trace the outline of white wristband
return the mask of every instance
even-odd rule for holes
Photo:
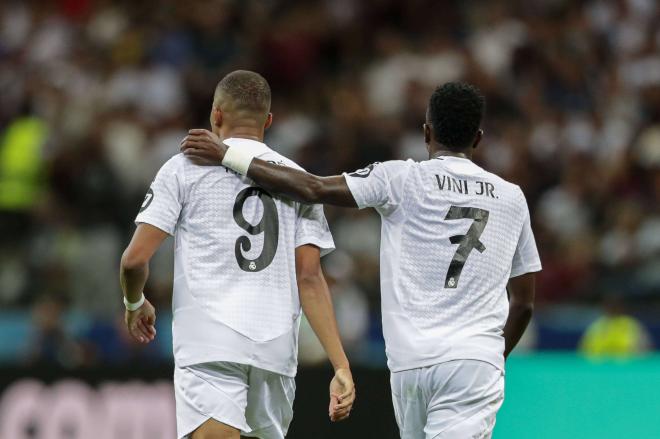
[[[125,307],[128,311],[135,311],[141,307],[144,303],[145,301],[145,297],[143,293],[142,292],[140,299],[136,302],[133,303],[128,301],[125,296],[123,299]]]
[[[222,165],[235,171],[242,175],[247,175],[248,169],[255,156],[254,152],[249,150],[250,149],[237,146],[230,146],[226,152],[223,160]]]

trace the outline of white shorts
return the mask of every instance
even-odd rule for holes
[[[293,406],[295,391],[295,379],[290,377],[243,364],[224,362],[200,364],[181,368],[175,367],[174,380],[178,438],[186,438],[207,420],[212,419],[240,430],[241,435],[263,439],[284,439],[293,415]]]
[[[495,417],[504,399],[504,376],[502,371],[489,363],[475,360],[457,360],[426,367],[391,373],[391,384],[395,414],[402,439],[487,439],[491,437],[495,422]]]

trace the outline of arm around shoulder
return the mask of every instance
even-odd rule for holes
[[[296,201],[311,204],[328,204],[346,207],[358,207],[345,179],[342,175],[322,177],[300,170],[274,164],[255,158],[250,165],[247,175],[266,190],[286,196]]]

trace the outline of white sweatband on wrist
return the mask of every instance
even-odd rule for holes
[[[271,150],[264,143],[249,139],[237,138],[229,138],[222,141],[228,148],[222,161],[222,165],[237,172],[242,175],[247,175],[248,169],[253,159]]]
[[[242,175],[247,175],[248,170],[251,163],[255,156],[253,152],[241,147],[235,146],[230,146],[226,152],[223,160],[222,165],[237,172]]]
[[[128,311],[135,311],[141,307],[144,303],[145,301],[145,297],[143,293],[142,292],[140,299],[136,302],[133,303],[128,301],[126,297],[123,299],[125,307]]]

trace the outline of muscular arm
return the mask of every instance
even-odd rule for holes
[[[247,175],[255,181],[258,185],[271,192],[283,195],[296,201],[312,204],[327,204],[346,207],[358,207],[349,189],[345,179],[342,175],[323,177],[318,176],[302,171],[274,164],[258,159],[254,159],[249,167]]]
[[[299,202],[314,204],[327,204],[346,207],[358,207],[343,176],[320,177],[306,172],[274,164],[255,158],[248,169],[247,176],[254,180],[258,185],[270,192],[282,195]],[[220,165],[228,148],[215,134],[206,130],[195,129],[189,131],[189,135],[181,142],[181,150],[187,155]]]
[[[524,333],[531,319],[533,313],[535,289],[535,277],[534,273],[529,273],[510,279],[508,286],[509,296],[509,314],[504,328],[505,348],[504,356],[507,358],[518,342]]]

